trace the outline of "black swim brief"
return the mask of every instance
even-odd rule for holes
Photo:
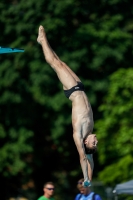
[[[75,91],[84,91],[84,86],[81,82],[77,82],[77,85],[71,88],[72,89],[64,90],[64,92],[66,97],[69,98],[71,94]]]

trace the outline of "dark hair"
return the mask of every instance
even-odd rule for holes
[[[87,148],[85,144],[84,146],[86,155],[87,154],[94,154],[97,150],[97,148]]]

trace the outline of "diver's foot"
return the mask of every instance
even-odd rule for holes
[[[42,41],[46,40],[46,36],[45,31],[42,25],[39,26],[38,35],[37,42],[40,44],[42,44]]]
[[[90,187],[91,186],[91,182],[89,181],[84,181],[83,183],[83,187]]]

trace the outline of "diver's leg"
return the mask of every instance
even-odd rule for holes
[[[63,85],[63,87],[65,90],[69,89],[74,86],[77,85],[77,82],[79,79],[71,69],[63,62],[62,62],[52,49],[49,44],[48,42],[44,28],[41,26],[40,25],[39,29],[37,41],[41,44],[46,61],[55,71],[56,72],[59,79]]]

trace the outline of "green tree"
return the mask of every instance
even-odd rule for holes
[[[17,47],[26,49],[24,53],[10,54],[0,55],[0,96],[0,124],[1,130],[0,137],[2,140],[0,147],[2,158],[2,165],[0,165],[1,177],[7,176],[6,180],[12,183],[16,184],[16,178],[20,187],[32,177],[38,188],[42,189],[43,182],[48,179],[53,179],[66,191],[72,195],[71,187],[69,183],[74,184],[77,177],[82,176],[81,170],[75,145],[72,139],[71,114],[71,103],[65,98],[60,84],[56,75],[45,62],[41,48],[36,42],[38,27],[41,23],[45,28],[51,45],[61,59],[67,63],[80,77],[85,84],[86,92],[89,98],[93,108],[95,121],[101,118],[101,113],[97,110],[108,90],[109,77],[112,73],[121,68],[128,68],[132,66],[132,37],[133,28],[132,23],[132,11],[133,7],[132,2],[123,0],[104,0],[98,1],[94,0],[87,1],[73,0],[61,1],[35,0],[25,1],[27,0],[13,1],[6,0],[0,2],[0,8],[1,14],[0,21],[1,33],[0,42],[1,46]],[[99,153],[95,157],[95,164],[94,178],[99,173],[99,169],[102,163],[98,161]],[[53,157],[59,162],[53,163]],[[14,162],[13,154],[16,158],[16,162]],[[21,144],[21,150],[18,148]]]
[[[132,97],[133,87],[132,83],[133,75],[133,68],[125,69],[121,68],[110,76],[110,84],[109,84],[107,96],[104,98],[103,103],[99,108],[100,112],[104,115],[101,119],[97,121],[95,126],[96,128],[96,132],[98,135],[100,143],[99,148],[99,160],[101,164],[104,168],[99,174],[100,179],[109,184],[113,184],[123,180],[123,181],[130,180],[133,175],[132,167],[133,165],[133,156],[132,158],[133,152],[132,148],[133,140],[132,136],[133,134],[133,130],[132,121],[133,115],[132,111],[133,107]]]

